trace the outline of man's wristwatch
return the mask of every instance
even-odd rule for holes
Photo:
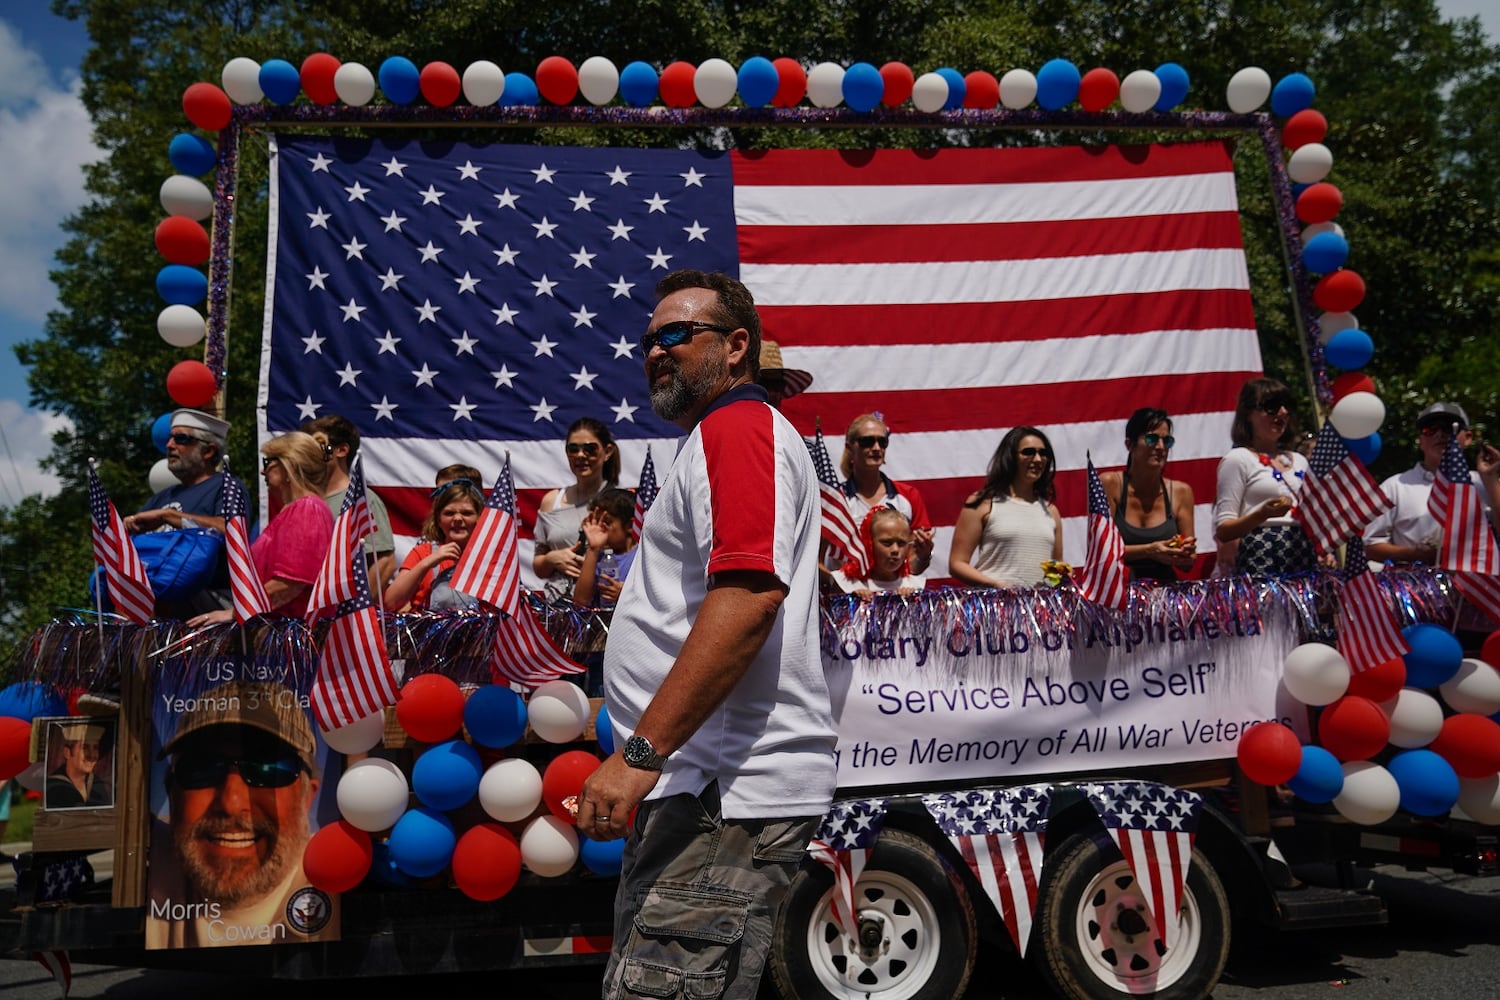
[[[639,735],[633,735],[625,743],[622,750],[623,760],[628,766],[639,769],[653,771],[661,771],[667,758],[658,754],[649,740]]]

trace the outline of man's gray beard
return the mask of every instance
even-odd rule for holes
[[[169,471],[182,482],[187,482],[195,480],[203,476],[208,470],[207,463],[197,454],[185,455],[180,452],[175,461],[169,455],[168,462]]]
[[[664,384],[653,384],[650,388],[650,400],[653,411],[664,420],[673,421],[684,415],[695,405],[706,397],[713,387],[728,375],[728,361],[721,353],[705,359],[703,365],[694,376],[685,376],[681,367],[676,367],[671,380]]]
[[[299,861],[309,836],[306,807],[298,807],[279,827],[264,821],[251,821],[256,833],[269,836],[274,844],[271,854],[253,871],[242,865],[226,869],[213,866],[196,854],[195,833],[202,829],[230,832],[244,831],[246,824],[226,817],[204,817],[191,827],[174,829],[173,839],[187,884],[203,899],[235,907],[243,903],[258,901],[278,885]]]

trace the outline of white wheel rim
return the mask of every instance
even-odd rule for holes
[[[1189,969],[1201,945],[1202,923],[1194,895],[1184,884],[1181,908],[1172,935],[1172,946],[1162,949],[1153,919],[1128,865],[1122,859],[1100,871],[1090,882],[1078,905],[1075,928],[1078,945],[1086,966],[1095,979],[1119,993],[1134,995],[1165,989],[1179,980]],[[1120,930],[1118,921],[1123,909],[1133,909],[1148,927],[1144,933],[1128,934]]]
[[[887,871],[864,871],[855,889],[856,912],[861,920],[877,920],[883,928],[882,945],[869,957],[860,952],[855,941],[840,932],[832,916],[833,888],[822,896],[807,924],[805,946],[815,977],[825,990],[838,1000],[863,1000],[875,994],[883,1000],[910,1000],[928,984],[937,966],[943,940],[938,915],[930,899],[905,878]]]

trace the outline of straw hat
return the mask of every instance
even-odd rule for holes
[[[813,375],[805,370],[785,368],[779,347],[775,341],[762,340],[760,355],[760,368],[762,380],[768,374],[778,374],[783,378],[785,385],[784,399],[797,395],[809,388],[813,381]]]

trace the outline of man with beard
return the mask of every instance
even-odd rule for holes
[[[156,823],[152,835],[146,939],[148,948],[203,947],[335,939],[338,927],[335,900],[309,884],[300,864],[310,834],[309,813],[319,786],[315,743],[303,699],[292,689],[273,683],[232,681],[197,697],[165,700],[164,704],[181,709],[175,730],[159,754],[167,763],[164,777],[169,813],[166,823]]]
[[[744,284],[723,274],[679,270],[657,285],[659,301],[641,342],[652,409],[688,434],[658,493],[613,617],[604,670],[610,713],[619,747],[585,782],[576,818],[581,832],[598,839],[628,836],[615,910],[614,948],[602,995],[755,997],[777,915],[818,820],[830,806],[836,776],[830,700],[819,653],[817,552],[821,524],[816,475],[805,443],[756,383],[762,334],[754,302]]]

